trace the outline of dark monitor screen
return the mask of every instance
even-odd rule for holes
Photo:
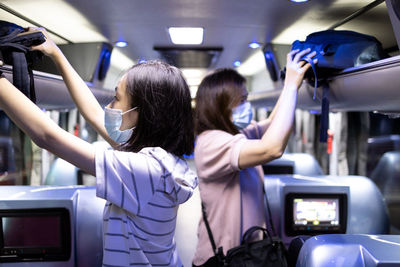
[[[60,243],[60,218],[57,216],[42,216],[40,217],[29,216],[25,217],[2,217],[4,248],[29,247],[57,247]]]
[[[310,234],[345,233],[347,220],[347,196],[344,194],[317,194],[291,193],[286,196],[286,221],[286,233],[289,235]]]
[[[37,261],[48,261],[67,260],[70,256],[70,246],[71,242],[70,231],[70,220],[68,210],[63,208],[55,209],[0,210],[0,224],[1,228],[0,237],[0,262]]]

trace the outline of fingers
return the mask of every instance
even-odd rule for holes
[[[305,56],[301,58],[298,64],[298,66],[302,67],[303,66],[313,58],[316,54],[316,52],[314,51]],[[315,62],[314,64],[316,64]],[[314,63],[314,60],[313,61]]]
[[[295,62],[299,62],[300,58],[301,58],[305,55],[309,53],[312,50],[309,48],[306,49],[301,51],[295,55],[293,61]]]
[[[32,31],[38,32],[36,31],[41,31],[45,37],[45,39],[48,39],[48,34],[45,28],[41,27],[28,27],[28,32],[34,32]]]
[[[38,27],[30,26],[26,29],[28,29],[28,31],[44,31],[46,30],[42,27]]]
[[[310,53],[306,56],[304,57],[310,59],[314,57],[314,55],[315,57],[317,53],[315,52],[317,51],[314,51]]]
[[[29,26],[28,31],[32,31],[36,32],[38,31],[42,32],[46,41],[46,42],[42,44],[36,46],[32,46],[31,49],[34,50],[43,50],[43,46],[47,44],[48,43],[47,41],[50,40],[49,36],[45,28],[41,27],[30,27]],[[41,51],[44,52],[46,51]]]
[[[302,73],[305,73],[311,66],[311,64],[307,62],[307,63],[304,61],[300,61],[305,63],[307,64],[305,64],[300,68]],[[314,59],[313,62],[315,64],[317,64],[318,60],[319,59]]]
[[[300,51],[301,50],[297,49],[295,50],[291,50],[287,55],[287,62],[292,61],[293,57],[293,55],[294,55]]]
[[[316,51],[309,53],[312,50],[309,48],[301,51],[298,49],[290,51],[287,56],[287,62],[290,62],[299,63],[301,58],[304,58],[304,55],[308,55],[306,57],[311,59],[312,58],[317,55]],[[309,54],[307,54],[308,52]]]
[[[300,67],[302,67],[307,63],[309,63],[307,61],[303,60],[302,60],[298,63],[298,67],[302,68]]]
[[[289,86],[290,88],[294,88],[298,89],[303,81],[305,73],[312,65],[304,59],[312,59],[315,64],[317,63],[317,59],[312,58],[318,54],[315,51],[311,52],[311,49],[306,49],[301,51],[297,49],[292,51],[288,53],[287,57],[286,72],[285,82],[285,86]]]

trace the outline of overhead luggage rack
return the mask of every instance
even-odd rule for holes
[[[329,93],[330,111],[376,111],[387,114],[400,115],[400,92],[398,84],[400,84],[400,55],[346,69],[340,72],[332,74],[327,80],[329,85]],[[387,53],[397,51],[400,46],[400,6],[398,0],[376,0],[367,5],[334,24],[328,29],[334,29],[349,22],[379,5],[385,2],[390,20],[393,28],[393,32],[397,41],[397,45],[386,47]],[[280,95],[283,84],[276,88],[271,88],[267,90],[250,93],[248,99],[255,107],[273,107]],[[321,110],[321,102],[318,100],[313,100],[314,90],[314,85],[304,81],[299,91],[297,107],[304,110],[312,110],[317,112]],[[323,95],[321,86],[317,90],[319,96]]]
[[[358,66],[346,69],[336,74],[328,79],[330,91],[330,111],[368,111],[391,112],[400,113],[400,56],[395,56],[389,58]],[[320,110],[321,104],[319,100],[313,100],[314,87],[305,80],[299,91],[297,107],[301,109],[310,110]],[[270,107],[274,106],[280,94],[281,90],[266,90],[266,91],[250,93],[249,100],[254,105],[260,107]],[[317,89],[318,96],[322,94],[322,86]]]
[[[66,110],[76,108],[76,107],[61,76],[43,72],[37,71],[33,71],[35,82],[36,100],[36,104],[41,108],[51,110]],[[114,95],[114,90],[106,90],[102,88],[98,88],[94,86],[90,83],[86,82],[92,92],[101,105],[105,105],[109,103],[112,99]],[[3,66],[2,70],[5,76],[8,80],[12,80],[12,66]]]

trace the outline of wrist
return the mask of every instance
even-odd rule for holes
[[[63,55],[60,49],[56,46],[53,50],[49,55],[52,59],[52,60],[56,62],[62,59]]]
[[[284,90],[290,91],[294,91],[297,92],[299,88],[300,87],[295,84],[288,83],[287,85],[285,82],[284,86]]]

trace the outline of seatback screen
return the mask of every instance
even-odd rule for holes
[[[70,219],[68,210],[64,208],[50,208],[46,209],[28,209],[0,210],[0,262],[15,262],[38,261],[57,261],[68,260],[70,256],[71,246],[71,240]]]
[[[2,217],[4,247],[8,248],[25,247],[59,247],[61,242],[60,223],[60,218],[57,216],[27,216],[25,217]]]
[[[311,234],[338,233],[345,233],[347,218],[347,196],[344,194],[315,194],[291,193],[286,196],[286,208],[285,215],[286,231],[288,235]]]
[[[307,198],[293,198],[293,217],[295,225],[306,225],[333,226],[339,224],[339,200],[337,199],[323,198],[319,199]]]

